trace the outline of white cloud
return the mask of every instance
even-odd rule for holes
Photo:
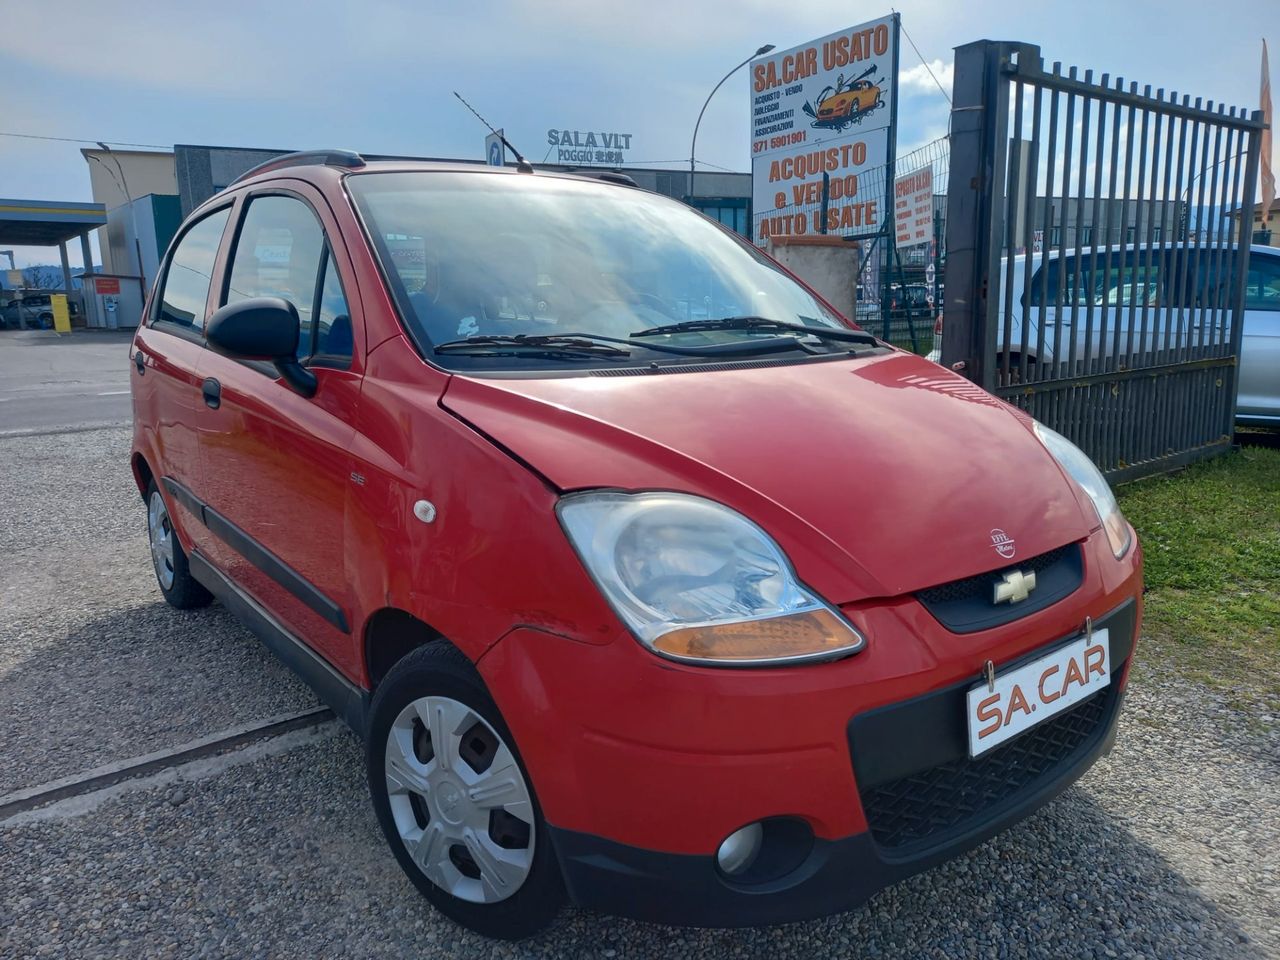
[[[954,63],[935,59],[927,64],[920,63],[899,73],[899,88],[905,93],[917,93],[941,96],[939,84],[950,97],[954,76]]]

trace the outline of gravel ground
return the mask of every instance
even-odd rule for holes
[[[672,929],[568,910],[550,931],[523,944],[493,944],[445,922],[418,896],[386,850],[367,798],[360,747],[345,731],[188,780],[128,791],[76,816],[57,813],[0,824],[0,957],[698,957],[1243,957],[1280,956],[1280,717],[1240,714],[1199,688],[1138,670],[1132,684],[1116,751],[1047,808],[974,852],[883,892],[859,910],[814,923],[738,931]],[[313,703],[312,697],[217,608],[184,616],[162,607],[148,567],[139,501],[123,468],[127,432],[0,440],[9,480],[0,492],[0,611],[0,701],[7,705],[0,790],[23,786]]]
[[[818,922],[739,931],[673,929],[568,910],[550,931],[526,943],[495,945],[438,918],[412,888],[387,852],[368,803],[359,746],[345,731],[286,754],[239,766],[208,779],[128,794],[78,817],[0,827],[0,954],[7,956],[227,957],[407,956],[490,957],[983,957],[1280,957],[1276,848],[1277,766],[1274,738],[1241,745],[1242,718],[1224,713],[1203,717],[1192,698],[1158,699],[1152,689],[1136,689],[1123,725],[1120,746],[1078,785],[1037,815],[972,853],[884,892],[859,910]]]
[[[191,740],[235,725],[316,705],[316,697],[221,608],[176,612],[164,603],[150,567],[143,505],[128,470],[130,430],[113,430],[0,439],[5,481],[0,488],[0,699],[5,711],[0,794]]]

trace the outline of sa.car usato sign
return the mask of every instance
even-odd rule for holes
[[[885,171],[864,184],[861,175],[886,165],[890,156],[897,93],[898,19],[896,13],[751,62],[750,74],[753,214],[753,239],[762,247],[773,237],[826,233],[854,237],[876,233],[893,213],[885,187]],[[823,175],[828,176],[826,219],[822,217]]]

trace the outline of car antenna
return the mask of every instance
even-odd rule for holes
[[[510,150],[517,160],[517,171],[524,173],[535,173],[534,168],[506,138],[502,133],[492,127],[458,92],[454,91],[454,96],[494,134],[498,137],[506,149]]]

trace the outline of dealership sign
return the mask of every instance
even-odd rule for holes
[[[894,193],[895,215],[895,242],[897,247],[904,248],[931,242],[933,238],[933,171],[930,165],[896,178]]]
[[[859,175],[886,166],[892,149],[897,90],[898,16],[892,15],[751,62],[751,116],[753,193],[753,239],[762,246],[772,237],[824,233],[850,237],[879,232],[889,213],[883,174],[872,184],[860,184]],[[824,174],[827,182],[827,211],[824,230],[822,210]]]
[[[557,151],[557,162],[563,164],[596,164],[621,165],[627,160],[626,153],[631,147],[632,134],[591,130],[585,131],[552,128],[547,131],[547,143]]]

